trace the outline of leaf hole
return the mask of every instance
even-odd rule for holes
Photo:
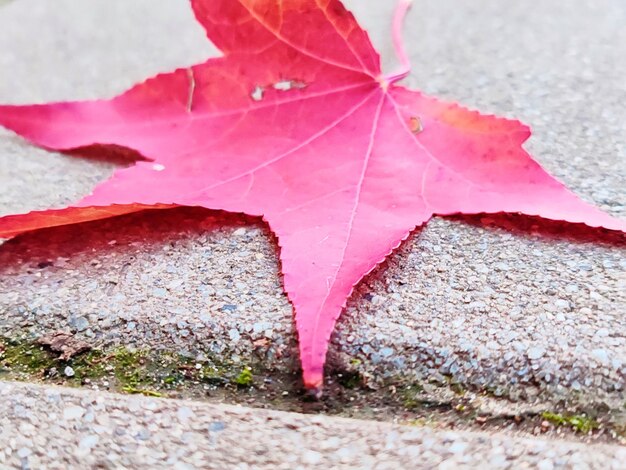
[[[255,101],[260,101],[263,99],[264,95],[264,90],[261,86],[256,86],[254,90],[253,90],[251,94],[251,98]]]
[[[277,82],[272,86],[275,90],[282,91],[288,91],[296,89],[304,89],[307,85],[306,83],[296,80],[281,80]]]

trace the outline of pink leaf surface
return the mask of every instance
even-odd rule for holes
[[[519,122],[480,114],[395,85],[409,73],[398,30],[409,1],[400,0],[393,36],[403,69],[389,76],[382,76],[378,56],[367,36],[338,0],[191,0],[194,11],[210,39],[225,55],[201,64],[151,78],[112,100],[0,107],[0,123],[38,145],[63,151],[96,144],[112,144],[137,150],[148,160],[118,171],[91,194],[71,207],[0,217],[0,238],[8,238],[31,230],[110,217],[141,210],[193,205],[264,217],[279,240],[285,290],[294,306],[305,387],[320,390],[323,380],[323,368],[330,336],[354,286],[401,243],[413,229],[436,215],[512,212],[624,231],[626,224],[579,199],[536,163],[521,147],[531,131]]]

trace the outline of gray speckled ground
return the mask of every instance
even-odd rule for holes
[[[118,396],[57,388],[47,388],[0,383],[0,443],[0,467],[9,468],[163,468],[181,470],[200,468],[223,469],[304,469],[312,468],[367,469],[437,468],[441,470],[464,468],[535,468],[541,470],[560,468],[574,468],[616,470],[622,468],[626,450],[621,446],[585,445],[563,442],[556,445],[552,441],[506,437],[481,433],[443,431],[422,427],[415,427],[233,407],[215,406],[190,402]]]
[[[335,364],[358,358],[362,374],[372,380],[401,375],[422,380],[450,373],[456,380],[515,398],[552,397],[584,392],[618,406],[623,403],[626,380],[626,255],[623,236],[518,217],[493,216],[435,220],[416,234],[356,291],[336,331],[330,355]],[[291,369],[295,363],[291,307],[282,293],[274,241],[262,223],[242,217],[189,210],[138,214],[125,218],[28,235],[0,246],[0,334],[38,333],[69,328],[99,345],[114,343],[171,347],[195,353],[203,349],[246,358],[252,350],[254,339],[270,339],[262,351],[269,365]],[[584,198],[621,217],[626,217],[626,129],[623,124],[626,98],[626,5],[620,0],[578,0],[569,2],[417,0],[406,26],[407,45],[415,67],[409,83],[426,91],[489,112],[518,118],[533,126],[534,136],[526,146],[538,160]],[[200,61],[214,52],[184,2],[166,2],[155,9],[151,1],[18,0],[0,8],[0,103],[19,103],[112,96],[149,75]],[[30,146],[8,132],[0,130],[0,214],[61,205],[81,197],[112,172],[115,163],[57,155]],[[384,53],[391,57],[386,34],[391,2],[352,2]]]

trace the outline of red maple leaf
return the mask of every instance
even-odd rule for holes
[[[0,106],[0,123],[42,147],[64,150],[99,144],[112,144],[135,149],[147,159],[120,171],[75,206],[0,218],[0,237],[8,238],[30,230],[97,219],[143,210],[195,205],[264,217],[279,240],[285,289],[295,309],[305,387],[319,390],[323,380],[323,366],[331,332],[355,284],[396,248],[414,229],[436,215],[513,212],[625,231],[626,224],[582,201],[540,167],[520,146],[531,134],[520,122],[483,115],[396,85],[409,72],[399,35],[399,27],[410,0],[401,0],[395,19],[394,40],[405,70],[386,77],[381,72],[378,55],[367,36],[338,0],[191,0],[196,17],[224,55],[201,64],[151,78],[112,100],[21,106]]]

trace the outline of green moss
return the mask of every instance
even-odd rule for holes
[[[423,427],[435,427],[438,425],[438,421],[435,420],[431,418],[423,417],[418,417],[420,418],[413,419],[402,423],[402,424],[410,426]]]
[[[108,373],[106,369],[106,361],[101,351],[93,350],[82,354],[74,358],[66,364],[71,366],[75,373],[74,380],[82,380],[86,378],[93,379],[98,379],[106,376]]]
[[[414,410],[422,407],[422,400],[419,399],[418,396],[423,390],[422,386],[418,384],[412,384],[406,386],[400,391],[400,395],[404,408],[408,410]]]
[[[139,350],[133,350],[127,349],[122,347],[115,350],[112,355],[113,360],[116,368],[129,368],[140,367],[146,364],[146,352]]]
[[[350,371],[348,372],[344,372],[338,375],[337,380],[339,384],[345,388],[350,389],[354,389],[358,387],[361,383],[361,377],[358,371]]]
[[[198,374],[199,380],[205,383],[213,385],[222,385],[231,381],[228,377],[232,372],[226,368],[222,366],[218,366],[212,363],[203,365]]]
[[[246,366],[233,380],[233,383],[242,388],[247,388],[252,386],[254,381],[252,371],[250,367]]]
[[[172,375],[167,375],[167,376],[163,378],[163,383],[166,385],[174,385],[180,382],[180,378]]]
[[[145,396],[154,397],[163,397],[163,394],[159,392],[153,390],[145,389],[141,389],[135,388],[131,386],[124,386],[121,390],[126,393],[131,394],[140,394]]]
[[[591,418],[583,414],[579,415],[565,415],[546,411],[541,414],[542,418],[557,426],[568,426],[574,429],[575,431],[587,434],[598,428],[599,424]]]
[[[149,375],[146,369],[148,361],[146,351],[136,350],[131,350],[124,348],[119,348],[112,353],[111,358],[112,371],[115,378],[123,388],[128,387],[135,388],[139,385],[147,383],[153,383],[154,381]]]
[[[254,382],[254,373],[251,367],[211,358],[199,363],[193,359],[175,353],[164,351],[133,350],[123,347],[103,351],[93,350],[82,353],[66,361],[60,361],[57,355],[28,339],[9,339],[0,337],[0,377],[4,376],[16,380],[52,380],[56,383],[70,385],[82,385],[88,379],[93,382],[100,380],[108,380],[110,389],[130,393],[139,393],[154,396],[159,393],[152,389],[171,389],[190,383],[203,383],[218,386],[236,385],[241,388],[251,387]],[[71,378],[64,375],[63,371],[67,365],[73,369],[74,374]],[[56,369],[56,374],[49,374],[51,369]]]
[[[362,361],[360,359],[354,358],[350,360],[350,365],[354,367],[357,367],[361,365],[362,363]]]
[[[5,339],[0,339],[0,363],[1,369],[15,374],[36,375],[42,375],[47,370],[55,366],[56,363],[52,355],[40,346],[22,339],[15,340]]]
[[[223,385],[232,383],[243,388],[252,386],[253,376],[251,367],[246,367],[242,370],[227,363],[211,360],[199,363],[188,357],[168,352],[131,351],[127,349],[121,348],[114,353],[111,361],[115,378],[121,386],[145,390],[147,386],[156,384],[169,389],[183,385],[188,381],[201,382],[216,385]]]

